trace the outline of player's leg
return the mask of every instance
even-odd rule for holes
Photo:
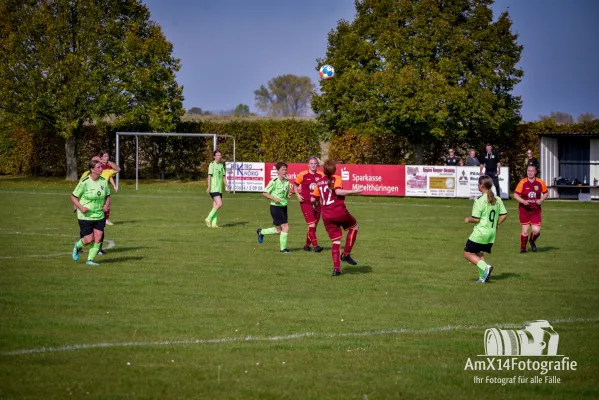
[[[341,241],[339,238],[338,240],[334,240],[332,243],[332,255],[333,267],[332,276],[338,276],[342,274],[341,268],[340,265],[340,245]]]
[[[110,211],[111,211],[110,209],[105,213],[106,225],[114,225],[109,219],[110,215]]]
[[[314,252],[319,252],[324,251],[322,247],[318,245],[318,241],[316,235],[317,227],[321,217],[321,209],[320,204],[321,203],[317,202],[314,207],[314,216],[316,219],[314,225],[313,235],[313,239],[312,243],[314,247]]]
[[[331,253],[333,265],[333,269],[332,276],[338,276],[342,274],[340,263],[340,258],[341,252],[340,248],[341,240],[343,233],[341,227],[337,222],[332,219],[323,219],[323,223],[329,237],[331,239],[332,245]]]
[[[289,231],[289,225],[286,221],[286,223],[282,223],[280,227],[281,231],[280,232],[280,252],[285,253],[291,253],[287,248],[288,235]]]
[[[530,236],[530,243],[531,249],[533,252],[537,252],[536,242],[540,235],[541,228],[540,219],[539,217],[539,221],[533,221],[533,223],[531,227],[532,232]]]
[[[521,224],[521,229],[522,227],[520,238],[520,253],[526,253],[527,244],[528,240],[528,233],[530,225],[530,223],[525,223]]]
[[[79,225],[80,229],[80,238],[74,245],[72,252],[72,257],[75,262],[79,259],[79,253],[83,248],[86,245],[93,241],[93,221],[83,220],[78,220]]]
[[[528,230],[531,222],[529,212],[524,209],[519,207],[518,212],[519,216],[519,220],[522,228],[520,238],[520,253],[526,253],[526,249],[528,240]]]
[[[222,206],[222,195],[218,192],[213,198],[213,207],[214,213],[211,219],[211,226],[214,228],[218,228],[218,212]]]
[[[356,240],[357,235],[359,226],[356,220],[351,214],[347,213],[340,222],[342,227],[347,231],[345,244],[343,252],[341,255],[341,260],[347,262],[352,265],[356,265],[357,263],[351,256],[351,252]]]
[[[264,229],[260,228],[257,228],[258,242],[262,244],[264,236],[269,235],[281,234],[281,226],[280,228],[281,222],[280,211],[278,206],[270,205],[270,211],[273,222],[273,227]]]
[[[479,278],[476,283],[483,283],[489,278],[492,267],[485,262],[484,258],[484,254],[481,245],[468,239],[464,248],[464,256],[468,261],[476,266],[478,270],[478,274]]]
[[[216,203],[215,198],[216,197],[218,193],[214,192],[209,192],[209,194],[212,200],[213,206],[206,219],[205,220],[206,224],[208,227],[212,227],[212,221],[218,210],[218,209],[215,208]]]
[[[94,221],[93,232],[93,243],[88,254],[88,258],[86,264],[94,266],[98,266],[100,264],[95,263],[94,259],[97,255],[100,249],[100,243],[102,239],[106,221],[107,220],[103,219],[98,221]]]
[[[100,246],[98,254],[99,255],[103,256],[107,254],[106,253],[103,249],[104,236],[104,232],[102,232],[101,243],[100,241]]]

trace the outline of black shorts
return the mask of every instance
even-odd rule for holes
[[[80,228],[80,237],[83,237],[93,233],[93,229],[98,230],[103,232],[105,228],[106,223],[106,219],[104,218],[100,220],[78,220]]]
[[[211,198],[213,199],[218,196],[220,196],[222,199],[222,193],[220,192],[211,192],[209,193]]]
[[[288,223],[288,217],[287,206],[280,206],[270,205],[270,209],[271,215],[273,219],[273,225],[276,226],[280,226],[280,225]]]
[[[466,252],[476,254],[480,253],[485,252],[490,254],[493,243],[486,244],[482,244],[474,242],[470,240],[467,240],[464,250]]]

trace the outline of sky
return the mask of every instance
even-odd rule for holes
[[[329,33],[341,19],[352,21],[355,16],[354,0],[143,0],[150,10],[152,19],[160,24],[166,37],[174,46],[174,56],[181,59],[181,69],[177,74],[177,82],[184,87],[184,108],[198,107],[215,112],[231,110],[240,103],[249,105],[255,113],[254,91],[276,76],[286,74],[309,76],[317,84],[316,58],[324,58]],[[524,48],[519,66],[524,70],[524,77],[513,93],[523,99],[522,116],[525,121],[532,121],[553,111],[565,112],[575,116],[589,112],[599,115],[599,0],[496,0],[493,8],[495,16],[507,9],[513,21],[512,31],[519,35],[518,41]]]

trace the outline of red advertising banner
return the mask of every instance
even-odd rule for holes
[[[350,164],[337,164],[337,170],[336,174],[342,176],[343,186],[344,189],[363,189],[362,194],[373,196],[405,196],[405,165],[372,165]],[[294,181],[298,174],[308,168],[307,163],[289,163],[287,176],[290,181]],[[269,183],[272,178],[276,177],[276,172],[275,163],[265,163],[265,186]]]

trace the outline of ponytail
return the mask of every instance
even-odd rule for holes
[[[325,175],[327,179],[327,182],[329,189],[334,190],[334,186],[333,175],[335,174],[336,170],[336,164],[334,161],[328,160],[324,162],[323,169]]]
[[[483,187],[482,188],[486,190],[488,204],[495,205],[497,200],[492,190],[493,185],[493,181],[492,178],[486,175],[483,175],[479,177],[479,185]]]

